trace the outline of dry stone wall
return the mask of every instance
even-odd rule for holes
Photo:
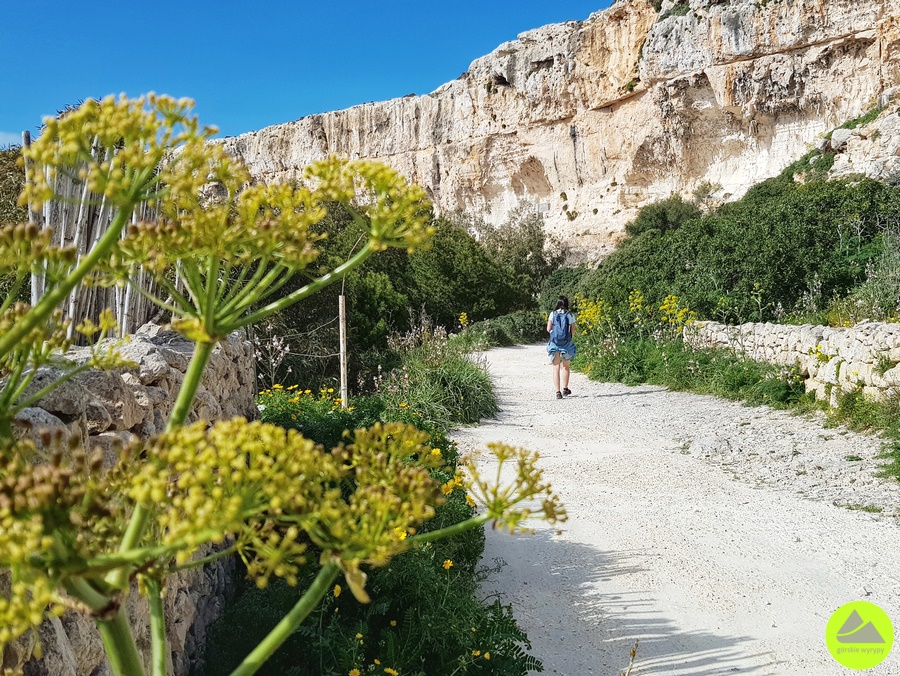
[[[841,328],[807,325],[797,326],[766,323],[748,323],[737,326],[705,321],[695,323],[685,331],[685,338],[692,346],[734,349],[754,360],[787,367],[798,366],[806,380],[807,391],[814,391],[817,399],[829,401],[835,407],[841,394],[860,391],[866,396],[876,400],[900,395],[900,324],[871,322],[861,323],[849,328]]]
[[[177,333],[149,323],[140,329],[118,352],[137,366],[110,372],[90,371],[77,376],[39,401],[36,407],[25,409],[15,421],[15,433],[40,441],[40,430],[66,430],[81,436],[86,447],[102,450],[107,467],[115,461],[118,447],[136,437],[145,438],[164,429],[195,346]],[[168,674],[204,673],[202,660],[207,628],[222,614],[233,574],[233,562],[227,559],[177,575],[168,581],[165,598],[170,655]],[[93,623],[81,614],[70,613],[45,622],[38,631],[45,658],[30,660],[37,637],[28,634],[2,654],[0,668],[22,669],[27,676],[105,676],[111,673]],[[239,416],[255,418],[255,367],[252,344],[234,334],[215,348],[189,417],[191,421],[202,419],[211,421]],[[147,662],[150,654],[149,615],[145,602],[138,602],[132,593],[129,610],[139,649]],[[55,376],[49,368],[40,374],[31,387],[36,392]],[[88,349],[74,349],[68,356],[76,363],[89,359]],[[9,580],[0,576],[0,589]]]

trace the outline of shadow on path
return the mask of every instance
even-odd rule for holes
[[[708,631],[686,630],[675,623],[648,591],[633,591],[644,569],[636,562],[647,555],[640,551],[602,551],[589,545],[562,540],[548,531],[515,536],[489,531],[484,561],[498,561],[505,564],[499,573],[492,573],[482,585],[484,593],[514,605],[517,618],[533,644],[533,654],[544,662],[546,673],[618,675],[628,664],[630,651],[636,639],[640,641],[633,674],[677,674],[681,676],[709,676],[733,673],[764,675],[775,674],[772,656],[752,650],[753,637]],[[499,577],[503,577],[502,587],[509,591],[501,594],[495,590]],[[623,577],[632,577],[629,582],[617,580]]]

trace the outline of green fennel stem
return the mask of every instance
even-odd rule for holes
[[[108,620],[102,620],[98,619],[96,623],[111,667],[115,676],[145,676],[144,668],[136,647],[123,601],[122,605],[114,617]]]
[[[271,656],[288,638],[315,608],[327,592],[336,578],[341,569],[334,563],[323,566],[313,582],[294,607],[231,674],[231,676],[253,676]]]
[[[152,676],[166,676],[166,659],[167,655],[166,646],[165,612],[162,600],[159,582],[153,579],[147,579],[146,583],[149,597],[151,640],[152,649],[151,658],[151,668]]]

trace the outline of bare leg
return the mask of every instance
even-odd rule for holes
[[[560,392],[560,370],[561,356],[559,352],[554,353],[553,360],[553,380],[556,392]]]
[[[568,388],[570,375],[571,371],[570,366],[570,360],[561,360],[562,376],[562,387],[566,389]]]

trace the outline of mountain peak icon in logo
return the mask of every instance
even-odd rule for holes
[[[838,631],[836,637],[838,642],[846,644],[884,644],[885,640],[871,622],[864,621],[855,608],[848,618]]]

